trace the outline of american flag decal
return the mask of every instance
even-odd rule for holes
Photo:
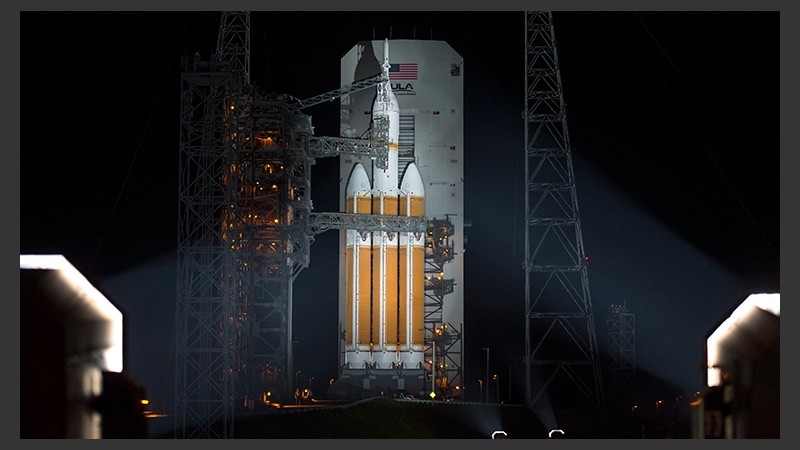
[[[390,64],[389,73],[389,80],[416,80],[418,72],[417,71],[417,63],[402,63],[400,64]]]

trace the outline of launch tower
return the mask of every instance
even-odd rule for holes
[[[175,438],[206,438],[233,437],[233,428],[235,377],[232,368],[236,357],[234,327],[229,326],[234,309],[230,270],[233,265],[231,248],[225,245],[221,227],[230,193],[223,181],[229,166],[224,109],[228,97],[249,84],[249,39],[250,17],[245,13],[223,13],[218,34],[216,53],[210,60],[202,59],[198,53],[192,58],[184,57],[181,81],[181,103],[179,191],[178,270],[175,333],[176,356],[175,381]]]
[[[234,438],[235,416],[290,399],[294,381],[292,337],[293,281],[308,264],[314,235],[331,229],[376,230],[385,233],[424,234],[426,224],[422,217],[361,216],[335,212],[312,213],[310,194],[310,170],[315,158],[345,155],[359,157],[381,169],[387,167],[387,120],[377,120],[370,132],[357,139],[314,136],[310,118],[301,109],[370,87],[387,80],[383,73],[303,101],[285,94],[264,94],[249,82],[250,16],[248,12],[223,12],[215,53],[207,60],[198,55],[183,59],[179,183],[178,274],[175,337],[176,348],[175,389],[175,438]]]

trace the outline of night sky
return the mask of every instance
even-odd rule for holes
[[[751,292],[780,292],[781,116],[781,14],[777,12],[701,12],[557,11],[553,14],[585,250],[590,262],[589,283],[600,350],[606,353],[608,305],[625,303],[636,318],[636,376],[651,379],[637,394],[641,401],[701,391],[704,337]],[[145,386],[156,407],[168,411],[172,408],[178,189],[180,57],[199,52],[206,58],[215,49],[219,12],[24,12],[20,14],[19,254],[62,254],[126,314],[126,369]],[[361,39],[421,39],[446,40],[464,59],[465,220],[469,221],[465,259],[465,380],[474,393],[486,368],[483,347],[491,348],[490,372],[500,374],[500,399],[524,402],[524,235],[523,70],[524,12],[297,12],[259,11],[251,14],[251,82],[263,90],[306,98],[339,88],[339,59]],[[337,376],[337,232],[318,234],[311,248],[311,264],[294,283],[296,369],[321,381]],[[313,167],[311,195],[316,212],[338,210],[338,158],[319,159]],[[338,136],[338,103],[308,108],[317,136]]]

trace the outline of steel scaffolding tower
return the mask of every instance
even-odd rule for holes
[[[628,437],[626,430],[631,430],[636,426],[632,423],[624,424],[626,418],[632,421],[635,415],[631,412],[634,404],[635,382],[635,316],[628,312],[627,305],[611,304],[610,309],[610,314],[606,321],[610,341],[609,346],[610,357],[609,376],[609,409],[612,417],[616,419],[619,429],[620,437]]]
[[[179,195],[178,268],[175,338],[176,342],[175,438],[234,438],[234,417],[241,412],[252,411],[261,405],[289,400],[293,384],[292,311],[292,284],[300,272],[309,265],[312,236],[328,230],[346,227],[369,230],[425,232],[427,224],[425,218],[406,218],[398,216],[361,216],[336,213],[311,213],[310,170],[315,158],[347,154],[364,155],[376,160],[379,166],[387,160],[388,122],[376,122],[368,139],[314,137],[311,117],[301,113],[301,109],[346,93],[366,89],[386,80],[380,75],[301,102],[284,94],[265,95],[249,83],[250,17],[248,12],[222,12],[216,52],[207,62],[196,53],[193,59],[184,58],[182,75]]]
[[[536,409],[600,409],[604,407],[604,397],[587,272],[587,259],[584,252],[563,95],[551,12],[526,12],[525,17],[525,121],[525,307],[526,312],[525,345],[526,396],[528,408]]]
[[[621,305],[611,304],[610,309],[610,315],[607,320],[607,326],[610,339],[609,349],[611,359],[609,372],[610,376],[609,385],[612,389],[630,387],[635,373],[635,316],[628,312],[626,304]]]
[[[429,220],[425,241],[425,280],[424,284],[425,300],[425,323],[426,337],[425,356],[427,376],[439,390],[441,396],[452,396],[459,399],[463,397],[463,356],[461,351],[463,338],[463,329],[443,320],[443,306],[447,295],[452,293],[455,282],[453,278],[445,278],[445,264],[452,262],[455,256],[454,244],[450,239],[455,232],[455,227],[446,215],[444,219],[433,218]]]
[[[197,53],[192,60],[184,57],[181,84],[181,100],[178,255],[176,319],[175,438],[216,438],[233,436],[233,402],[235,378],[231,371],[236,357],[234,329],[227,324],[234,314],[234,300],[231,296],[231,251],[224,245],[221,224],[230,190],[223,182],[229,159],[223,108],[229,95],[249,83],[249,13],[223,13],[218,35],[216,52],[209,61],[201,60]]]

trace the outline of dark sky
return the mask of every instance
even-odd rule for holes
[[[750,293],[780,291],[781,16],[779,12],[603,12],[557,11],[553,14],[585,249],[590,259],[589,283],[601,351],[607,351],[606,317],[609,305],[625,302],[636,317],[636,370],[665,381],[644,395],[668,396],[702,389],[703,337]],[[180,57],[198,51],[206,58],[215,48],[219,12],[31,12],[20,13],[20,254],[62,253],[127,314],[127,368],[167,410],[171,407],[176,265]],[[476,386],[485,369],[483,346],[491,348],[491,372],[501,374],[501,396],[518,403],[523,399],[524,297],[523,157],[524,29],[523,12],[260,12],[252,13],[251,81],[263,90],[307,98],[339,87],[339,60],[357,41],[378,38],[446,40],[464,59],[465,220],[471,221],[465,258],[465,379]],[[304,373],[322,380],[336,376],[337,234],[332,231],[316,236],[309,266],[295,282],[296,366]],[[338,209],[338,158],[319,160],[312,170],[312,197],[316,212]],[[317,135],[338,135],[338,104],[308,108]]]

